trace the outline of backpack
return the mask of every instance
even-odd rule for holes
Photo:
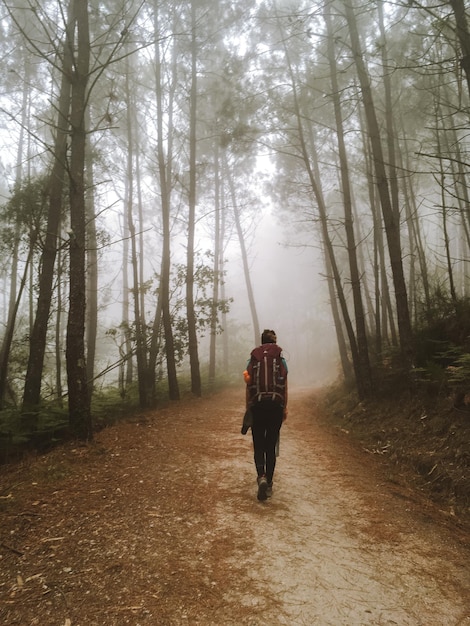
[[[247,385],[249,394],[249,403],[253,406],[256,402],[269,401],[274,401],[283,406],[285,405],[287,370],[282,355],[282,350],[277,344],[271,343],[267,343],[255,348],[251,353],[250,360],[247,367],[248,377],[248,381]]]

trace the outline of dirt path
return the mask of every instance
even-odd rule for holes
[[[470,534],[403,489],[387,481],[377,458],[353,446],[344,435],[318,422],[311,392],[291,391],[289,420],[283,428],[273,498],[263,503],[257,501],[250,437],[239,435],[244,393],[231,391],[206,399],[179,404],[102,431],[90,447],[70,446],[3,472],[0,482],[0,625],[101,626],[143,625],[266,626],[470,625]]]

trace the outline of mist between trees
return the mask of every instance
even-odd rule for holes
[[[0,0],[2,74],[0,80],[2,344],[0,358],[0,404],[4,437],[34,431],[45,415],[65,414],[68,430],[81,439],[91,439],[99,404],[137,402],[142,408],[155,406],[161,397],[176,401],[186,389],[196,396],[217,385],[241,381],[240,372],[263,327],[274,327],[288,357],[292,383],[314,386],[339,374],[364,399],[393,371],[408,380],[429,377],[431,360],[448,385],[464,389],[468,378],[469,152],[470,34],[464,0],[444,2],[260,1],[193,0],[189,2],[125,0]]]

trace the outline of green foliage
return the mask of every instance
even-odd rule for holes
[[[442,289],[436,288],[433,294],[430,308],[426,311],[421,311],[419,327],[415,334],[416,350],[416,382],[426,385],[428,389],[440,394],[455,394],[463,390],[470,389],[470,300],[462,299],[455,302]]]
[[[31,449],[38,450],[45,450],[65,440],[70,436],[68,410],[52,404],[42,407],[36,412],[22,414],[16,409],[5,410],[0,412],[0,463],[21,457],[25,450]],[[139,398],[137,383],[127,387],[124,398],[119,388],[110,386],[94,393],[91,406],[94,429],[98,430],[115,423],[134,414],[139,406]],[[158,406],[164,405],[168,400],[168,392],[165,382],[157,384],[155,401]],[[181,383],[182,393],[190,393],[191,385],[190,376],[183,377]]]
[[[13,190],[13,193],[8,202],[0,208],[1,227],[0,232],[0,246],[6,250],[11,250],[20,237],[24,242],[25,246],[29,245],[31,240],[35,240],[43,225],[45,219],[46,177],[39,177],[27,181]]]
[[[446,370],[438,363],[434,361],[428,361],[423,367],[414,369],[414,379],[419,385],[427,389],[429,393],[435,393],[442,394],[447,388],[447,381]]]
[[[213,313],[213,305],[212,290],[216,277],[213,268],[199,259],[195,265],[194,276],[195,298],[195,310],[199,335],[203,337],[211,325]],[[175,343],[179,344],[179,353],[182,358],[187,352],[187,325],[186,312],[185,289],[187,274],[187,267],[183,264],[176,264],[172,279],[173,306],[172,310],[175,330]],[[223,313],[228,313],[232,299],[217,300],[215,313],[217,317],[217,332],[223,332],[218,316]],[[214,256],[210,250],[205,255],[209,260]],[[223,280],[223,275],[219,271],[219,279]]]
[[[199,337],[203,338],[210,329],[214,313],[216,317],[216,332],[220,333],[223,331],[220,321],[220,314],[228,313],[232,299],[220,299],[216,302],[215,311],[212,295],[213,286],[216,278],[214,271],[210,265],[199,258],[194,267],[194,303]],[[188,326],[186,314],[186,306],[185,291],[187,275],[186,264],[176,264],[172,272],[170,292],[173,335],[176,364],[180,367],[188,353]],[[118,346],[121,358],[125,358],[124,345],[121,340],[124,334],[131,342],[134,350],[136,340],[135,323],[122,322],[119,326],[108,330],[107,335],[113,338]],[[165,347],[163,331],[160,327],[160,347],[161,359],[157,361],[157,370],[162,363]],[[212,252],[207,251],[204,256],[210,261],[213,257]],[[150,325],[147,329],[147,337],[151,336],[153,329]],[[146,291],[150,290],[151,286],[148,281],[144,286]],[[223,273],[219,272],[218,280],[223,281]],[[158,295],[159,290],[158,286],[153,292]]]
[[[69,427],[67,411],[59,406],[51,405],[42,407],[36,412],[22,414],[16,409],[9,409],[0,412],[0,458],[1,462],[20,455],[22,450],[29,448],[40,450],[46,449],[61,441],[68,435]]]
[[[415,369],[416,381],[432,395],[452,396],[455,405],[463,403],[468,406],[470,397],[470,353],[466,352],[461,352],[457,347],[452,347],[438,354],[436,360],[428,361],[423,367]]]
[[[118,387],[113,387],[109,386],[104,389],[94,393],[92,399],[91,411],[93,416],[93,424],[96,429],[100,429],[116,422],[135,411],[139,404],[138,389],[136,385],[131,385],[125,388],[127,389],[124,398],[121,391]]]
[[[5,407],[10,406],[16,407],[19,401],[18,399],[21,395],[24,383],[24,375],[28,361],[29,347],[29,339],[25,333],[29,331],[29,328],[26,328],[26,320],[20,319],[17,323],[17,334],[13,339],[9,354],[8,365],[8,377],[5,401]]]
[[[417,303],[417,317],[418,327],[422,328],[439,320],[445,319],[453,312],[454,307],[449,294],[438,281],[434,286],[429,296],[429,299],[425,301],[424,300]]]
[[[447,368],[448,372],[448,379],[450,384],[458,386],[462,384],[466,384],[470,387],[470,353],[462,353],[455,361],[455,365],[450,366]]]
[[[470,299],[463,298],[456,301],[452,300],[448,293],[438,286],[434,291],[427,306],[423,303],[418,307],[417,342],[424,341],[449,343],[459,346],[463,346],[470,351]]]

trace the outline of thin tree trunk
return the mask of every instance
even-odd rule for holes
[[[295,118],[299,141],[300,154],[305,167],[309,182],[318,207],[324,247],[329,259],[344,323],[349,341],[358,394],[361,399],[366,396],[369,385],[367,381],[363,380],[363,372],[361,366],[356,339],[348,310],[345,296],[341,282],[341,277],[329,231],[327,212],[320,181],[318,161],[313,138],[311,150],[314,154],[310,157],[307,148],[303,124],[303,118],[300,109],[297,92],[297,84],[288,52],[287,46],[278,20],[280,30],[283,41],[284,53],[290,78],[293,98],[293,111]]]
[[[334,36],[328,7],[326,4],[324,14],[328,36],[327,41],[328,57],[332,90],[332,95],[335,117],[340,167],[341,188],[343,196],[344,216],[344,223],[346,235],[351,284],[356,325],[356,336],[361,380],[366,394],[370,393],[372,382],[368,350],[364,308],[362,298],[361,285],[353,223],[352,197],[349,176],[349,168],[344,137],[344,129],[339,87],[337,78],[338,74],[336,64],[334,44]]]
[[[20,221],[16,219],[15,230],[11,261],[10,286],[7,321],[0,351],[0,411],[4,408],[5,397],[8,381],[8,366],[19,304],[27,278],[33,251],[30,249],[24,275],[20,287],[20,293],[17,293],[18,287],[18,265],[21,227]],[[20,191],[22,183],[22,167],[25,131],[29,109],[29,97],[28,64],[25,63],[25,73],[27,78],[24,83],[23,87],[21,111],[22,115],[18,145],[17,149],[16,166],[15,189]],[[37,236],[31,232],[30,245],[34,243]]]
[[[380,46],[382,61],[382,70],[384,90],[385,113],[387,145],[390,197],[394,216],[397,224],[400,224],[399,197],[399,192],[396,163],[396,144],[394,126],[394,121],[392,97],[391,73],[389,69],[388,51],[383,11],[383,0],[378,0],[377,4],[380,39]]]
[[[134,206],[134,174],[133,165],[134,157],[133,108],[135,104],[131,95],[129,84],[130,68],[127,64],[126,73],[126,98],[128,115],[127,116],[127,170],[128,192],[126,207],[127,224],[130,236],[132,276],[132,292],[134,307],[134,320],[137,369],[137,379],[139,394],[139,403],[141,408],[146,408],[148,404],[147,395],[147,366],[145,338],[142,321],[139,276],[139,264],[137,248],[137,239],[135,229],[133,212]],[[129,55],[126,60],[129,61]]]
[[[158,36],[158,1],[154,2],[154,28],[157,40],[155,46],[155,87],[157,110],[157,157],[161,196],[162,225],[163,235],[160,283],[160,291],[161,305],[165,342],[165,352],[167,369],[169,396],[171,400],[179,400],[180,395],[176,370],[175,350],[170,305],[170,273],[171,263],[170,240],[171,235],[170,226],[172,154],[171,143],[171,137],[173,130],[172,94],[170,93],[167,124],[168,130],[168,141],[167,160],[165,160],[163,124],[164,112],[163,107],[163,85],[162,68]],[[175,84],[176,57],[172,59],[173,84]]]
[[[406,179],[403,180],[403,191],[404,203],[406,226],[408,233],[409,256],[410,260],[409,267],[409,299],[410,315],[411,319],[415,319],[418,306],[418,276],[416,270],[416,265],[415,260],[417,256],[419,261],[419,252],[417,249],[414,227],[414,217],[411,210],[411,204],[408,192]],[[398,154],[400,155],[398,159],[401,171],[404,171],[401,152],[399,149]]]
[[[63,357],[64,321],[63,310],[64,306],[63,301],[63,291],[62,287],[63,273],[63,257],[64,253],[63,249],[58,251],[57,272],[57,310],[55,326],[55,364],[57,399],[58,404],[61,408],[63,405],[63,386],[62,379]]]
[[[87,246],[87,271],[86,275],[87,285],[86,345],[87,355],[86,361],[87,367],[87,380],[90,386],[90,394],[93,388],[96,347],[96,340],[98,320],[98,260],[94,192],[93,157],[90,142],[86,143],[86,200],[87,222],[86,226]],[[89,110],[87,106],[87,120],[86,125],[87,131],[90,127]]]
[[[470,97],[470,33],[464,0],[448,0],[454,12],[456,24],[456,31],[458,36],[462,51],[461,65],[465,73],[467,82],[468,94]]]
[[[15,323],[20,303],[28,275],[29,267],[33,253],[33,241],[31,241],[28,257],[25,266],[23,276],[20,282],[20,286],[16,295],[16,300],[12,308],[9,309],[8,318],[2,341],[0,352],[0,410],[4,409],[5,396],[7,388],[8,374],[8,364],[10,355],[10,351],[14,333]]]
[[[73,433],[82,440],[92,439],[92,425],[90,409],[90,397],[87,382],[84,335],[85,331],[86,296],[86,231],[85,183],[84,179],[86,134],[85,117],[90,48],[88,14],[88,0],[74,0],[73,8],[76,19],[77,43],[77,53],[72,83],[71,103],[70,168],[70,204],[71,232],[69,240],[70,250],[70,275],[69,312],[67,328],[66,353],[70,425]]]
[[[227,164],[224,171],[226,171],[234,219],[241,252],[245,283],[246,285],[249,305],[252,319],[254,336],[254,345],[258,345],[260,341],[260,329],[250,272],[248,257],[245,240],[240,218],[238,205],[233,178]]]
[[[365,323],[368,340],[375,334],[375,307],[374,300],[372,297],[368,280],[368,273],[367,269],[368,262],[364,255],[364,245],[357,245],[357,253],[359,272],[362,278],[361,281],[364,293],[364,308],[366,309],[365,318]],[[361,221],[361,217],[358,215],[356,203],[353,196],[353,203],[354,229],[356,241],[362,242],[366,240],[367,236],[363,231]]]
[[[340,313],[338,306],[338,300],[335,291],[335,284],[330,261],[329,255],[323,246],[325,260],[327,284],[336,337],[340,359],[344,380],[347,386],[351,385],[354,381],[354,371],[348,356],[347,343],[344,335],[343,326]]]
[[[195,229],[196,193],[196,140],[197,86],[197,53],[196,30],[196,0],[191,0],[191,77],[190,100],[189,141],[189,198],[187,256],[186,283],[186,304],[188,331],[188,344],[191,378],[191,387],[192,393],[199,397],[202,392],[198,348],[198,342],[196,326],[196,318],[194,304],[194,251]]]
[[[226,214],[225,191],[224,178],[222,174],[223,170],[221,168],[221,183],[220,187],[221,191],[221,216],[220,237],[221,245],[220,250],[219,267],[222,273],[224,271],[225,259],[225,249],[223,243],[226,239],[225,235],[226,229]],[[225,375],[229,374],[229,333],[227,332],[228,324],[227,314],[224,308],[222,315],[222,327],[224,330],[222,337],[222,367]],[[221,280],[221,296],[222,300],[226,300],[225,280]]]
[[[446,193],[447,181],[443,163],[441,141],[441,132],[445,135],[445,129],[441,130],[439,127],[439,120],[443,118],[440,103],[437,102],[435,108],[435,120],[436,124],[435,133],[439,167],[439,181],[441,197],[442,225],[443,236],[449,286],[452,301],[455,305],[457,301],[457,297],[455,288],[448,230],[447,202]],[[441,98],[439,93],[436,98]]]
[[[156,310],[152,327],[152,334],[150,343],[148,364],[147,381],[147,387],[149,391],[152,404],[156,405],[156,371],[158,356],[161,348],[162,326],[162,299],[159,294],[157,298]]]
[[[460,273],[460,294],[465,297],[466,293],[468,275],[466,271],[467,261],[469,257],[470,241],[470,227],[469,223],[470,203],[470,197],[469,188],[467,182],[467,174],[464,165],[464,160],[461,153],[460,144],[455,127],[452,125],[448,132],[452,136],[445,141],[450,152],[450,145],[455,151],[455,159],[451,159],[451,165],[455,189],[454,196],[456,200],[458,208],[460,220],[462,227],[458,237],[459,246],[460,250],[459,255],[460,261],[459,265],[463,268]]]
[[[359,79],[373,158],[373,162],[387,240],[395,292],[396,308],[401,350],[405,368],[410,368],[413,361],[413,347],[411,323],[409,313],[406,284],[404,276],[400,238],[400,225],[392,205],[387,178],[378,122],[373,99],[369,76],[363,58],[354,10],[349,0],[345,0],[344,4],[351,42],[352,50]]]
[[[403,184],[403,189],[407,223],[409,227],[411,262],[414,267],[414,254],[418,260],[419,274],[416,278],[416,292],[420,277],[424,298],[424,310],[429,311],[431,306],[430,297],[429,279],[427,265],[425,248],[422,241],[421,230],[415,192],[413,185],[413,178],[410,176],[405,176]],[[398,165],[402,171],[406,171],[410,172],[410,156],[406,147],[406,137],[403,143],[403,147],[399,152],[399,160]],[[421,294],[416,294],[416,305],[418,302],[418,296]],[[417,313],[415,304],[415,315]]]
[[[219,147],[216,140],[214,151],[214,227],[214,249],[213,270],[214,276],[211,311],[210,339],[209,354],[209,384],[214,385],[216,374],[216,350],[217,328],[217,316],[219,295],[220,271],[219,263],[222,244],[221,239],[220,216],[220,179],[219,156]]]
[[[120,391],[122,398],[126,393],[127,388],[132,384],[134,376],[133,375],[134,361],[132,351],[132,346],[130,324],[130,313],[129,298],[130,294],[128,262],[129,254],[129,231],[128,220],[124,217],[122,226],[123,236],[122,259],[122,287],[123,291],[122,308],[122,317],[120,344],[120,354],[122,359],[120,365],[120,373],[119,377],[120,383]],[[124,199],[125,206],[127,206],[129,201],[129,195],[130,181],[126,175]]]
[[[139,244],[138,248],[139,252],[138,261],[138,275],[141,288],[139,292],[140,300],[139,306],[140,310],[141,328],[145,346],[147,342],[147,327],[145,307],[145,297],[146,293],[143,287],[145,282],[145,256],[144,225],[142,190],[141,168],[140,165],[141,149],[139,139],[137,115],[137,105],[133,106],[133,118],[132,123],[135,130],[134,134],[135,156],[135,183],[137,198],[137,210],[139,230],[138,240]]]
[[[30,340],[30,350],[23,394],[23,401],[22,412],[28,412],[35,410],[40,402],[42,376],[49,318],[53,289],[54,269],[57,250],[57,242],[63,206],[63,194],[65,185],[67,140],[69,136],[69,115],[71,92],[72,60],[72,49],[74,22],[73,4],[76,0],[71,0],[69,10],[66,37],[63,48],[63,64],[59,100],[57,108],[58,114],[55,140],[54,145],[53,163],[48,190],[48,207],[47,226],[40,266],[41,270],[38,281],[38,296],[36,314]]]

